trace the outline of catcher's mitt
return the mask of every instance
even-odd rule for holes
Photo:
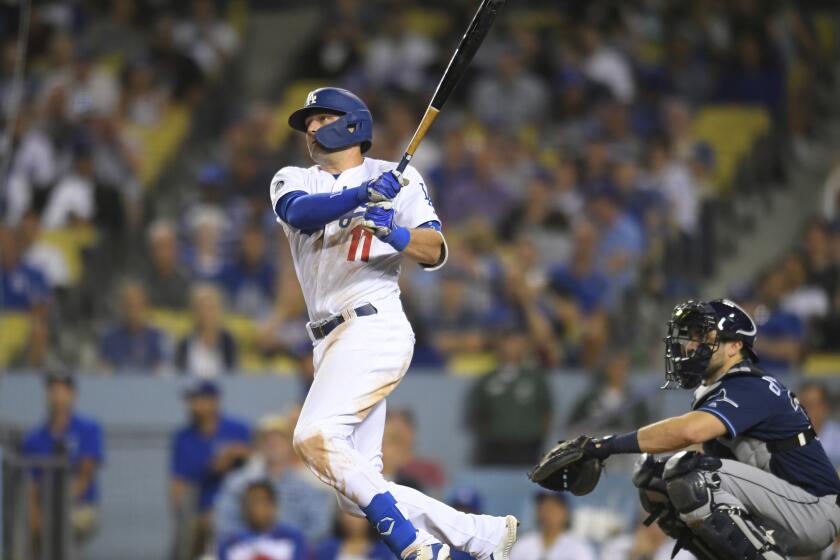
[[[558,491],[569,491],[575,495],[580,496],[590,493],[598,483],[603,466],[603,462],[583,449],[592,441],[588,436],[580,436],[572,440],[562,441],[544,455],[539,462],[528,474],[529,478],[534,482],[547,489]]]

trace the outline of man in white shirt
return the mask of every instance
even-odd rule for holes
[[[562,493],[541,491],[536,497],[537,517],[538,529],[522,536],[514,546],[511,553],[511,560],[595,560],[595,554],[591,545],[585,541],[569,533],[570,521],[569,510],[565,495]]]

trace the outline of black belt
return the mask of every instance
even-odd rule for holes
[[[336,328],[350,318],[340,314],[308,326],[315,340],[319,340],[324,338],[332,332]],[[352,310],[352,316],[368,316],[376,314],[378,311],[372,304],[367,303]]]
[[[770,441],[766,443],[768,450],[772,453],[784,452],[804,446],[817,437],[817,435],[813,428],[810,425],[807,430],[801,432],[795,436],[781,440]]]

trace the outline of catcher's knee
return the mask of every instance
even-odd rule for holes
[[[668,498],[684,521],[690,525],[701,521],[711,514],[714,505],[712,492],[719,487],[719,478],[715,472],[719,469],[722,463],[718,458],[693,452],[680,452],[671,457],[664,466],[663,474]]]

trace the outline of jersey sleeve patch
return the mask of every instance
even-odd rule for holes
[[[272,208],[276,210],[278,202],[287,194],[291,192],[298,191],[302,192],[306,194],[310,194],[310,190],[307,186],[301,169],[293,167],[284,167],[277,172],[272,179],[270,185],[270,196],[272,204]]]

